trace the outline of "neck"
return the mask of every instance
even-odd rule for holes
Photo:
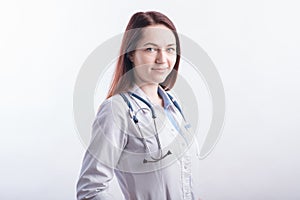
[[[162,104],[162,100],[160,96],[159,96],[157,91],[158,89],[158,84],[144,84],[139,86],[147,96],[150,100],[153,103],[161,105]]]
[[[143,84],[145,85],[141,85],[139,86],[147,96],[148,97],[151,99],[152,98],[158,98],[158,94],[157,92],[158,88],[158,84]]]

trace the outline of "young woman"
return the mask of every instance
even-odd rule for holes
[[[93,125],[92,138],[84,158],[81,172],[77,186],[77,199],[112,199],[112,195],[108,191],[109,184],[114,176],[117,178],[125,199],[132,200],[156,200],[199,199],[194,195],[197,188],[193,187],[191,169],[192,165],[191,152],[194,146],[193,135],[189,130],[189,125],[186,121],[179,105],[172,95],[167,91],[171,90],[175,83],[180,60],[180,45],[179,38],[174,25],[169,18],[161,13],[153,11],[149,12],[138,12],[131,17],[123,37],[121,48],[114,75],[107,98],[101,105]]]

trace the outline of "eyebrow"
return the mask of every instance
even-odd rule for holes
[[[148,42],[147,44],[146,42],[143,46],[151,45],[154,46],[158,47],[160,45],[158,45],[154,43]],[[171,43],[173,44],[169,44],[166,46],[176,46],[176,44],[175,44]]]

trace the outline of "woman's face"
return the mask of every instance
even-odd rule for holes
[[[136,84],[144,84],[151,83],[158,84],[163,82],[172,70],[175,64],[177,56],[176,49],[176,39],[173,32],[164,25],[154,25],[143,28],[143,33],[142,38],[138,41],[136,49],[130,58],[134,65],[134,76]]]

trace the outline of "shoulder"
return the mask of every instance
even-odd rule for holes
[[[127,128],[128,118],[128,109],[126,104],[122,98],[119,94],[118,94],[104,100],[99,107],[94,120],[93,125],[95,127],[100,127],[103,129],[118,128],[122,127],[122,131],[126,126]]]
[[[97,112],[96,117],[97,118],[101,118],[106,117],[104,118],[115,117],[119,117],[124,116],[127,110],[126,108],[126,104],[121,96],[122,95],[117,94],[113,96],[104,100],[100,105]]]
[[[122,98],[120,94],[115,94],[117,95],[114,95],[104,100],[100,105],[98,109],[98,111],[99,111],[106,108],[107,110],[107,108],[111,108],[111,106],[116,106],[118,107],[123,106],[124,103]]]

